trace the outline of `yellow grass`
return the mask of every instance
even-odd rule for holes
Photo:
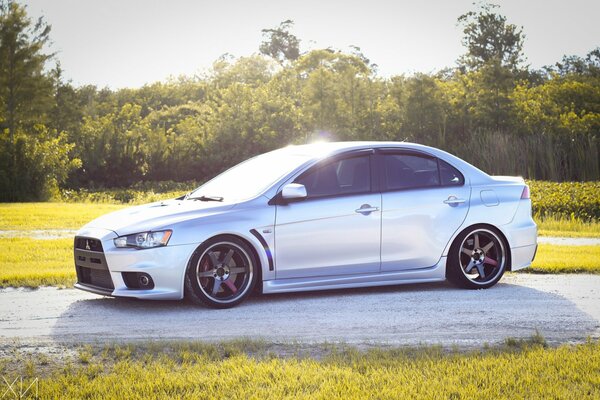
[[[375,350],[366,353],[351,349],[340,353],[332,352],[319,359],[312,357],[249,356],[245,353],[221,354],[203,345],[204,350],[146,351],[136,356],[136,348],[122,347],[96,352],[88,345],[78,359],[65,366],[58,364],[39,378],[39,398],[79,399],[84,398],[109,399],[331,399],[600,399],[600,343],[594,342],[580,345],[551,348],[534,344],[519,348],[490,349],[465,353],[444,351],[438,348]],[[26,383],[31,382],[40,367],[39,362],[34,359],[22,362],[13,374],[24,373]]]
[[[545,244],[540,244],[534,261],[531,268],[524,270],[524,272],[565,273],[600,273],[600,246],[568,246]]]
[[[577,237],[592,237],[596,238],[600,237],[600,222],[596,221],[589,222],[585,222],[578,219],[551,216],[551,217],[536,217],[534,218],[538,226],[540,236]]]
[[[94,219],[106,213],[126,207],[125,205],[108,204],[64,203],[0,203],[0,230],[33,230],[56,229],[77,229]]]
[[[20,287],[18,286],[35,287],[46,285],[61,286],[72,286],[76,279],[73,258],[73,239],[36,240],[27,238],[0,238],[0,286],[4,287],[9,286]]]

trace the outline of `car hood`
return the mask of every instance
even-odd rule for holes
[[[82,229],[93,228],[99,228],[111,230],[120,236],[139,232],[169,228],[176,223],[200,217],[222,213],[234,207],[236,203],[224,203],[210,202],[187,200],[183,201],[179,200],[169,200],[139,206],[131,207],[104,215],[86,224]]]

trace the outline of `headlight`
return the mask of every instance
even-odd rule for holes
[[[117,248],[121,248],[132,247],[140,249],[144,249],[156,247],[166,246],[172,234],[172,230],[144,232],[119,237],[114,239],[114,243]]]

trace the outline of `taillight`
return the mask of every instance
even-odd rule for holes
[[[526,185],[523,190],[522,192],[521,199],[530,199],[530,191],[528,186]]]

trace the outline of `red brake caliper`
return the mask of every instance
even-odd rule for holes
[[[489,264],[493,266],[497,266],[498,264],[499,263],[495,260],[491,258],[486,256],[484,259],[484,263],[485,263]]]
[[[206,257],[202,264],[201,268],[201,272],[205,272],[209,270],[210,266],[208,262],[208,258],[207,260]],[[205,278],[200,278],[200,282],[202,287],[206,287],[206,286],[208,283],[208,278],[204,277]]]
[[[224,281],[224,282],[234,294],[235,293],[237,292],[237,289],[234,284],[233,281],[229,278]]]

